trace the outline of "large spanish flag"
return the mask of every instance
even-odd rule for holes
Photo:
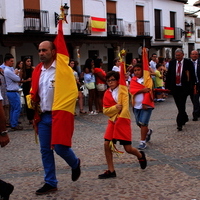
[[[125,69],[125,65],[124,61],[121,62],[120,71],[119,89],[118,96],[118,104],[120,104],[122,105],[122,109],[118,116],[118,118],[115,125],[115,135],[117,139],[125,140],[130,141],[132,140],[131,122],[130,118],[129,103],[129,95],[128,88],[126,84],[125,75],[126,71]]]
[[[106,19],[104,18],[91,17],[91,29],[92,31],[101,32],[105,32],[106,30]]]
[[[174,38],[174,28],[172,27],[164,27],[164,38]]]
[[[75,80],[71,67],[68,65],[69,61],[69,56],[67,48],[64,39],[62,26],[63,20],[60,18],[58,26],[58,33],[54,42],[56,47],[57,52],[56,59],[56,66],[55,81],[54,85],[55,87],[54,94],[54,98],[52,110],[52,142],[51,140],[52,145],[59,144],[71,147],[72,142],[71,141],[74,129],[74,113],[76,101],[78,94],[77,86]]]

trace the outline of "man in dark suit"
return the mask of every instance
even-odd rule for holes
[[[171,61],[170,61],[168,70],[166,78],[166,89],[170,90],[173,97],[178,110],[178,114],[176,119],[177,125],[177,129],[182,132],[182,126],[189,120],[186,111],[186,104],[187,96],[193,91],[196,80],[194,70],[193,64],[191,60],[183,58],[184,57],[184,53],[182,49],[177,49],[175,52],[175,59]]]
[[[196,83],[194,93],[193,92],[190,96],[193,104],[193,121],[198,121],[198,119],[200,116],[200,104],[199,100],[200,94],[199,95],[200,89],[200,82],[199,84],[200,76],[200,61],[198,51],[194,50],[192,52],[191,50],[190,56],[191,60],[193,63],[193,65],[195,73],[196,79]]]

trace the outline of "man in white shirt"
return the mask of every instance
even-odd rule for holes
[[[45,184],[39,189],[36,192],[37,195],[42,195],[57,190],[57,182],[55,167],[54,152],[51,145],[52,137],[52,107],[54,95],[55,86],[54,84],[55,80],[56,62],[56,52],[55,45],[49,41],[45,41],[40,43],[38,51],[39,51],[39,56],[41,63],[34,69],[32,77],[32,89],[31,93],[33,102],[40,104],[41,113],[37,125],[38,133],[40,144],[43,165],[45,173],[45,179],[44,177]],[[80,159],[76,157],[75,153],[73,151],[70,146],[65,145],[56,143],[53,147],[55,151],[59,156],[65,160],[67,164],[71,167],[72,171],[72,181],[77,181],[81,173],[80,166]],[[72,140],[68,130],[63,130],[64,139]],[[58,117],[56,120],[62,121],[62,118]],[[61,136],[58,134],[59,130],[58,131],[56,137]],[[58,127],[62,130],[64,127]],[[66,87],[67,90],[67,84]],[[34,100],[37,99],[37,101]]]

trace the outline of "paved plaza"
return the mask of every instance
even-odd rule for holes
[[[28,123],[25,117],[20,118],[24,127],[23,131],[8,132],[12,142],[0,150],[1,170],[0,178],[15,185],[15,189],[9,200],[44,200],[141,200],[200,200],[200,121],[196,122],[192,121],[192,105],[189,97],[187,103],[187,110],[189,117],[189,122],[183,127],[183,131],[177,132],[175,120],[177,111],[171,96],[163,103],[157,103],[151,117],[150,126],[153,130],[153,134],[146,150],[148,165],[145,170],[141,170],[138,163],[137,158],[126,153],[118,157],[115,155],[114,160],[117,177],[114,179],[101,180],[97,178],[99,174],[104,172],[107,168],[103,147],[103,136],[107,122],[107,117],[101,114],[95,116],[83,115],[75,117],[75,130],[73,140],[73,149],[78,157],[80,157],[82,173],[80,179],[75,182],[71,182],[71,170],[68,166],[61,158],[56,155],[57,176],[59,183],[57,192],[41,196],[36,196],[35,191],[43,185],[43,171],[39,149],[39,145],[35,143],[34,133],[32,127]],[[133,140],[133,146],[137,147],[140,137],[139,128],[135,125],[135,121],[132,114]],[[120,151],[124,149],[121,146],[117,145]]]

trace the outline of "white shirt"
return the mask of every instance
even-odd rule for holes
[[[112,96],[116,103],[118,103],[118,94],[119,86],[117,87],[113,90],[109,89],[111,92]]]
[[[154,73],[156,71],[156,67],[157,63],[155,61],[151,60],[149,63],[150,67],[153,71]]]
[[[0,89],[0,100],[3,100],[3,98],[1,94],[1,87]]]
[[[199,82],[197,75],[197,60],[193,61],[194,60],[190,60],[193,62],[194,66],[195,74],[197,82]]]
[[[183,60],[179,62],[181,62],[181,68],[180,75],[180,79],[182,76],[183,64]],[[179,61],[177,61],[176,64],[176,76],[177,74],[178,67],[179,63],[178,65]],[[181,82],[180,80],[180,84],[176,84],[177,86],[181,86]]]
[[[43,112],[47,111],[51,111],[52,109],[53,99],[54,95],[55,71],[56,62],[54,61],[51,66],[47,69],[42,66],[41,70],[42,70],[39,81],[39,91],[40,103],[41,111]]]
[[[142,109],[142,103],[144,98],[144,94],[142,93],[138,93],[140,94],[136,94],[135,97],[135,103],[134,108],[138,109]],[[144,81],[143,77],[139,78],[137,78],[137,82],[143,85]]]
[[[120,70],[120,68],[116,66],[113,66],[112,71],[114,71],[119,72]]]

